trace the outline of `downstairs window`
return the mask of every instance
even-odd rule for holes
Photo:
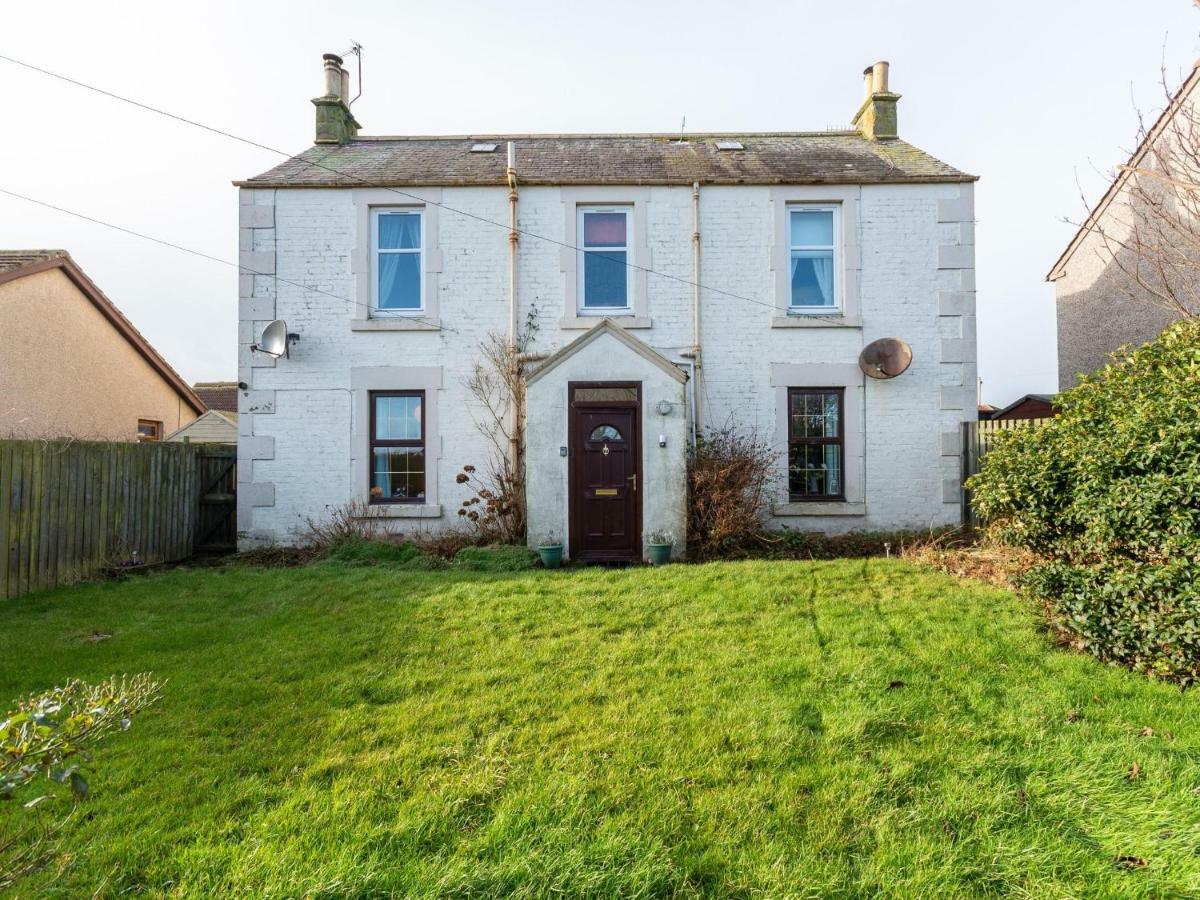
[[[405,391],[401,392],[370,392],[371,411],[370,438],[371,460],[369,494],[371,503],[423,503],[426,495],[424,391]]]
[[[788,479],[790,499],[794,501],[844,499],[843,465],[844,447],[844,421],[843,410],[844,388],[788,388]]]

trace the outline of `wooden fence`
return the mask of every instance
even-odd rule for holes
[[[112,566],[169,562],[189,557],[195,548],[200,517],[202,461],[209,455],[206,447],[172,443],[109,443],[62,441],[0,441],[0,597],[14,597],[34,590],[72,583]],[[236,448],[222,447],[223,466]],[[227,504],[219,508],[232,520],[232,511]],[[220,486],[237,484],[224,480]]]
[[[979,472],[983,461],[998,436],[1005,432],[1028,427],[1034,427],[1048,421],[1047,417],[1034,419],[988,420],[965,422],[962,427],[961,477],[964,486],[961,492],[961,517],[964,525],[975,525],[979,523],[972,509],[970,493],[965,486],[967,479]]]

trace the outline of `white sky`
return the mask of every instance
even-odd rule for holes
[[[7,3],[0,18],[1,52],[294,153],[310,145],[314,125],[310,99],[321,92],[321,52],[346,50],[354,39],[365,45],[365,92],[354,108],[367,133],[578,132],[673,131],[686,113],[689,131],[845,128],[861,97],[863,67],[879,58],[891,60],[902,138],[980,177],[976,201],[980,365],[984,398],[1001,406],[1025,392],[1052,391],[1056,385],[1053,288],[1042,279],[1074,230],[1061,220],[1081,218],[1080,187],[1093,200],[1135,142],[1138,107],[1151,114],[1162,106],[1161,66],[1173,88],[1198,56],[1200,17],[1190,0],[1015,0],[997,4],[956,0],[851,0],[843,3],[686,0],[682,2],[420,2],[409,0],[165,3]],[[280,158],[138,110],[0,61],[0,186],[235,261],[237,193],[229,182],[271,168]],[[188,381],[236,378],[236,271],[0,195],[0,247],[65,247]]]

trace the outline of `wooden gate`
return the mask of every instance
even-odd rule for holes
[[[197,518],[194,549],[198,552],[228,552],[236,549],[237,532],[236,509],[236,496],[237,476],[236,465],[237,445],[223,444],[196,444],[197,482],[199,493],[196,511]]]

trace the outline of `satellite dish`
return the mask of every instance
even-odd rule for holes
[[[276,358],[288,356],[288,335],[286,322],[282,320],[275,320],[268,324],[264,329],[259,343],[252,345],[254,349]]]
[[[882,338],[872,342],[865,347],[859,356],[859,364],[864,373],[873,378],[880,379],[888,379],[896,377],[906,371],[912,360],[912,349],[906,342],[896,338]]]

